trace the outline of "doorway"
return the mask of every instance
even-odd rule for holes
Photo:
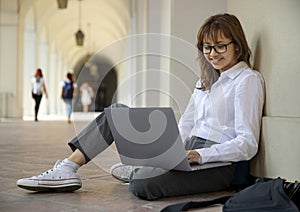
[[[77,85],[78,90],[78,94],[74,101],[74,106],[73,110],[76,112],[80,112],[83,111],[83,106],[81,101],[81,97],[80,88],[83,83],[87,82],[92,89],[94,94],[92,98],[92,102],[89,107],[88,112],[102,112],[106,106],[107,107],[116,101],[116,97],[115,93],[117,86],[117,76],[116,69],[108,59],[103,57],[92,57],[88,55],[80,60],[77,64],[74,69],[74,75]]]

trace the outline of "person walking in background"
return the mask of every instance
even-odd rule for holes
[[[77,85],[73,80],[73,74],[69,73],[66,74],[67,79],[61,83],[62,90],[61,97],[65,103],[66,104],[66,108],[67,122],[70,123],[71,123],[71,116],[73,108],[73,98],[77,96]]]
[[[89,106],[92,102],[92,99],[94,95],[93,89],[89,86],[88,82],[84,82],[81,86],[80,88],[81,98],[81,102],[83,106],[83,112],[88,112],[89,110]]]
[[[35,101],[35,109],[34,107],[35,113],[35,121],[38,121],[38,113],[40,105],[40,104],[43,94],[44,91],[46,98],[48,98],[47,90],[46,87],[42,72],[42,71],[39,67],[36,71],[35,75],[33,76],[31,81],[32,89],[32,97]]]

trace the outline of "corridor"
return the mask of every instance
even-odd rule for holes
[[[38,122],[17,120],[13,119],[5,119],[0,122],[0,181],[1,185],[0,194],[0,211],[4,212],[9,211],[96,211],[109,211],[154,212],[159,211],[165,206],[172,203],[193,200],[204,200],[213,198],[216,196],[227,195],[222,192],[204,194],[177,198],[169,198],[157,201],[147,201],[141,200],[133,196],[128,190],[128,185],[120,182],[112,177],[108,172],[110,165],[116,162],[117,158],[114,150],[104,154],[104,159],[100,158],[81,168],[78,172],[82,179],[83,185],[81,189],[72,193],[40,193],[23,190],[16,186],[16,179],[37,175],[49,169],[55,163],[57,159],[62,159],[72,152],[67,145],[67,141],[77,134],[75,133],[86,125],[87,121],[81,119],[72,124],[68,124],[64,121],[60,120],[51,120],[53,121],[42,120]],[[222,206],[214,206],[191,211],[222,211]]]
[[[125,104],[131,107],[172,107],[178,120],[185,110],[191,96],[201,79],[199,53],[197,42],[199,28],[210,15],[228,13],[233,14],[239,19],[244,30],[251,53],[250,61],[251,67],[262,74],[265,84],[265,100],[260,132],[259,151],[251,162],[251,174],[256,177],[284,178],[290,181],[300,180],[299,152],[300,144],[300,98],[298,85],[300,80],[300,71],[299,67],[300,31],[298,20],[300,20],[300,0],[294,0],[263,0],[242,1],[238,0],[114,0],[61,0],[68,3],[66,8],[62,8],[53,0],[0,0],[0,203],[0,212],[13,211],[113,211],[148,212],[159,211],[169,204],[192,200],[205,200],[228,194],[221,192],[166,199],[155,201],[144,201],[137,198],[128,191],[128,185],[118,181],[109,174],[109,168],[119,160],[114,145],[78,171],[83,183],[82,188],[73,193],[37,193],[24,190],[16,186],[17,179],[37,175],[51,168],[57,160],[66,158],[72,152],[67,144],[77,133],[105,107],[115,102]],[[65,114],[65,105],[61,98],[62,84],[68,72],[74,73],[74,79],[79,89],[84,82],[88,82],[94,90],[95,95],[88,114],[81,113],[83,107],[80,91],[74,103],[74,123],[67,124]],[[48,98],[43,97],[40,108],[38,122],[34,122],[34,104],[31,83],[33,75],[38,68],[42,69],[48,93]],[[190,211],[222,211],[222,206],[214,206]],[[219,109],[230,109],[227,104]],[[84,36],[76,36],[80,30]],[[241,114],[248,118],[249,113]],[[83,44],[77,42],[84,40]]]

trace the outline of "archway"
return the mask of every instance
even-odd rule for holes
[[[90,55],[87,55],[79,61],[74,68],[74,72],[75,78],[78,88],[78,94],[75,100],[74,105],[74,111],[78,112],[84,110],[81,101],[81,96],[79,91],[81,86],[84,82],[88,82],[88,83],[93,90],[95,94],[93,98],[92,103],[89,108],[89,112],[101,112],[106,107],[110,105],[115,101],[116,96],[114,96],[117,86],[117,76],[116,69],[112,65],[112,64],[107,58],[101,57],[93,57],[92,59]]]

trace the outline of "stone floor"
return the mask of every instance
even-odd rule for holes
[[[68,156],[71,152],[66,143],[81,129],[87,124],[87,121],[80,120],[68,125],[65,121],[59,120],[43,120],[39,122],[7,119],[0,121],[0,212],[9,211],[113,211],[152,212],[159,211],[168,204],[192,200],[207,200],[219,196],[229,194],[225,192],[219,192],[197,195],[173,198],[168,198],[155,201],[145,201],[137,198],[128,191],[128,185],[120,182],[112,177],[108,172],[111,165],[118,161],[118,156],[113,146],[109,149],[101,156],[81,168],[78,172],[82,179],[83,185],[81,189],[72,193],[44,193],[32,192],[21,189],[16,186],[16,180],[20,178],[36,175],[50,168],[55,163],[57,159],[62,159]],[[222,211],[222,207],[218,205],[190,211]]]

